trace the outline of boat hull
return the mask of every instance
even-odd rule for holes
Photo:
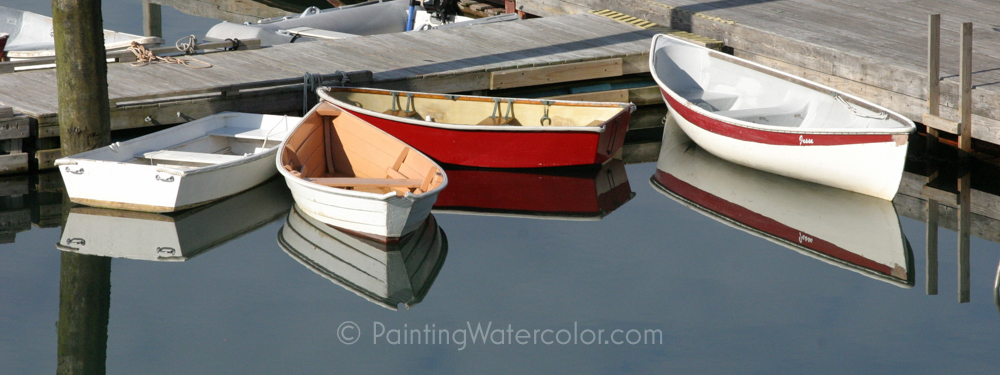
[[[297,205],[302,212],[321,222],[384,242],[391,242],[416,229],[430,213],[438,194],[437,192],[399,197],[394,195],[384,196],[363,193],[357,194],[347,190],[335,191],[293,177],[285,179]]]
[[[831,134],[802,132],[792,133],[773,133],[742,128],[710,117],[698,114],[666,93],[662,92],[671,116],[685,133],[700,146],[715,155],[731,162],[777,174],[890,200],[895,196],[901,179],[907,148],[907,136],[888,134]]]
[[[321,102],[308,113],[293,134],[283,141],[274,164],[285,179],[298,208],[304,213],[321,222],[383,242],[395,242],[402,236],[418,228],[430,213],[439,193],[447,186],[447,178],[442,169],[432,162],[430,158],[388,134],[362,121],[326,102]],[[302,149],[303,160],[315,155],[330,156],[327,165],[335,164],[338,170],[354,170],[355,174],[363,169],[365,164],[372,167],[369,171],[381,172],[393,168],[391,160],[387,165],[375,165],[372,160],[378,158],[364,159],[359,154],[366,149],[374,149],[380,152],[392,149],[393,155],[399,155],[397,149],[404,149],[404,156],[397,160],[397,167],[418,164],[431,167],[429,174],[438,173],[441,182],[424,191],[400,193],[392,191],[384,193],[327,186],[309,180],[318,176],[300,174],[301,166],[291,167],[292,159],[298,160],[298,149]],[[340,130],[335,130],[336,124],[322,129],[318,125],[338,121],[342,115],[349,117]],[[364,140],[366,144],[355,143],[349,148],[345,147],[344,139]],[[312,136],[325,137],[325,141],[312,142]],[[341,140],[340,148],[333,146],[333,139]],[[348,178],[365,179],[356,175]]]
[[[245,191],[261,184],[276,173],[274,167],[277,143],[289,130],[288,125],[298,119],[284,116],[277,116],[226,112],[207,117],[151,134],[56,160],[55,164],[61,173],[68,194],[72,202],[95,207],[162,213],[187,209]],[[166,156],[155,156],[151,160],[145,156],[172,150],[196,158],[206,157],[209,162],[183,166],[184,160],[167,161]],[[255,138],[240,138],[256,132],[266,132],[273,146],[265,147]],[[230,149],[230,154],[220,156],[214,152]],[[230,131],[241,134],[221,135]],[[285,129],[271,134],[275,129]]]
[[[754,63],[663,35],[657,35],[651,44],[650,67],[672,118],[697,144],[718,157],[742,165],[781,175],[891,200],[898,189],[905,160],[909,134],[915,130],[912,121],[881,107],[837,90]]]
[[[423,126],[399,121],[386,117],[373,116],[346,108],[346,110],[420,150],[440,162],[455,165],[490,168],[529,168],[570,166],[600,164],[610,159],[622,146],[628,126],[629,116],[627,112],[607,122],[603,132],[555,131],[528,132],[524,131],[460,130]]]
[[[76,161],[74,166],[64,164],[59,166],[70,200],[75,203],[96,207],[160,213],[178,211],[197,206],[248,190],[262,183],[275,174],[274,170],[275,150],[271,150],[244,162],[198,173],[187,173],[169,170],[153,165],[130,165],[87,160]]]
[[[483,168],[527,168],[599,165],[610,159],[623,145],[634,105],[619,103],[496,98],[475,96],[446,95],[359,88],[329,88],[317,92],[324,99],[403,141],[438,161],[447,164]]]

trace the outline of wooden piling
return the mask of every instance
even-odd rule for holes
[[[962,151],[971,152],[972,128],[972,108],[971,101],[972,79],[972,40],[973,24],[970,22],[962,23],[960,68],[960,109],[959,107],[960,121],[959,147]]]
[[[108,98],[106,54],[104,47],[103,25],[100,0],[53,0],[53,24],[56,52],[56,61],[61,148],[63,155],[70,155],[110,144],[110,108]]]
[[[940,116],[939,112],[940,100],[940,14],[929,15],[928,39],[928,59],[927,63],[928,77],[928,86],[927,113],[934,116]],[[927,127],[927,142],[930,147],[938,142],[938,131],[930,127]]]
[[[161,5],[152,3],[148,0],[142,0],[143,20],[143,30],[145,36],[151,36],[162,37],[163,36],[162,29]]]

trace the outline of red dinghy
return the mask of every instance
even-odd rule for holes
[[[515,99],[419,93],[375,89],[334,87],[317,90],[322,98],[390,134],[440,162],[456,165],[492,168],[532,168],[600,164],[611,158],[622,146],[631,114],[635,108],[633,104],[525,99]]]

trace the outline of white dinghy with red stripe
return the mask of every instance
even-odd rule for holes
[[[686,134],[700,146],[723,159],[757,169],[890,200],[896,194],[904,165],[909,134],[915,130],[913,121],[874,104],[825,86],[751,62],[665,35],[653,37],[650,54],[650,67],[673,117]]]

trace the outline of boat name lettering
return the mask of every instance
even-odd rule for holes
[[[805,243],[813,243],[813,238],[810,237],[800,232],[799,231],[798,241],[800,244]]]
[[[800,145],[807,144],[813,144],[814,142],[814,140],[810,138],[804,138],[801,134],[799,137],[799,143]]]

